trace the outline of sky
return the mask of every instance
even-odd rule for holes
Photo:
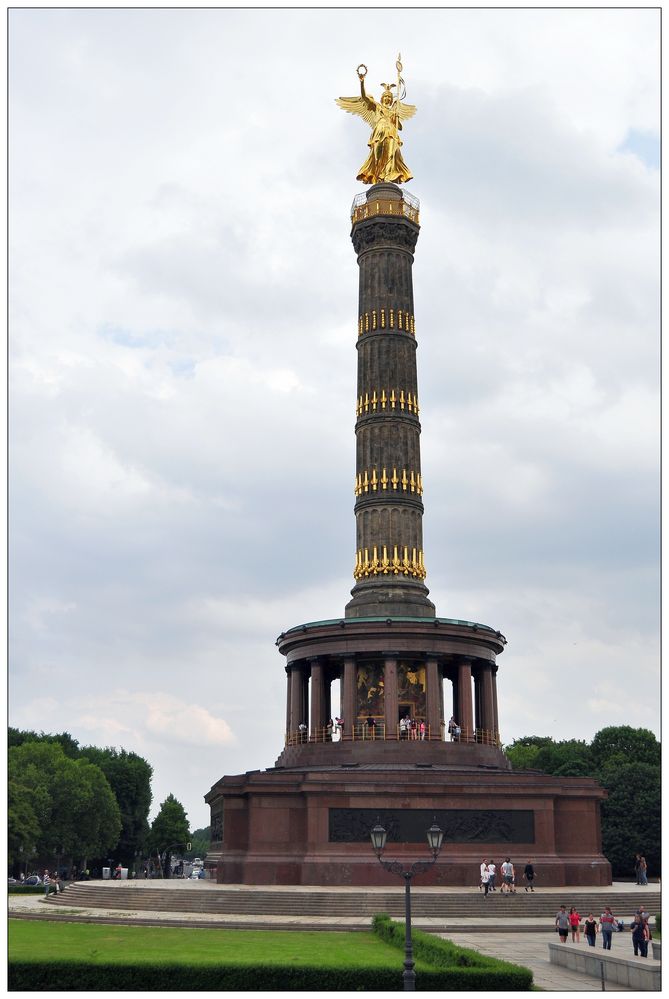
[[[368,65],[367,88],[378,97],[401,49],[408,100],[419,108],[403,132],[409,192],[421,201],[421,230],[413,267],[421,418],[426,581],[439,616],[482,622],[502,631],[509,643],[497,662],[500,726],[503,742],[531,734],[588,739],[608,724],[659,728],[659,19],[658,10],[322,10],[12,9],[9,15],[9,142],[10,487],[9,718],[15,727],[69,732],[83,745],[111,745],[142,754],[154,767],[152,816],[170,792],[184,804],[193,830],[209,823],[203,796],[221,776],[273,766],[283,746],[286,680],[275,637],[302,622],[341,617],[353,583],[357,264],[350,238],[350,202],[364,187],[354,179],[367,153],[368,125],[338,109],[334,98],[357,94],[357,64]]]

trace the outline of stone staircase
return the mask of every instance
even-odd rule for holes
[[[404,914],[404,888],[398,878],[397,888],[387,891],[367,891],[363,889],[331,890],[318,887],[287,889],[228,887],[200,884],[192,889],[181,886],[153,888],[146,884],[129,882],[102,886],[92,882],[71,883],[61,894],[48,896],[47,905],[115,910],[246,916],[250,917],[287,916],[367,919],[375,913],[383,911],[401,919]],[[527,893],[523,890],[514,895],[503,895],[498,891],[485,898],[481,892],[470,890],[439,892],[426,892],[414,887],[412,891],[412,917],[442,920],[450,925],[457,924],[459,920],[492,921],[499,925],[500,919],[531,920],[544,928],[552,921],[560,904],[574,905],[583,916],[592,911],[598,917],[607,903],[616,915],[628,922],[637,908],[643,903],[652,916],[660,912],[660,893],[653,890],[616,892],[590,891],[585,888],[566,888],[563,893],[555,891]]]

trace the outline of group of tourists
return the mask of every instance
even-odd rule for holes
[[[482,860],[480,867],[480,888],[484,893],[484,897],[488,896],[489,892],[494,892],[498,890],[496,886],[498,873],[498,868],[493,860],[488,861]],[[508,856],[500,866],[499,871],[501,878],[499,890],[501,894],[517,894],[515,867]],[[534,891],[534,885],[535,871],[532,863],[529,859],[524,868],[523,875],[525,882],[525,892]]]
[[[624,930],[624,921],[615,917],[610,906],[606,906],[598,921],[591,912],[583,922],[584,936],[589,946],[595,947],[597,934],[601,936],[603,949],[611,950],[613,933]],[[630,926],[634,955],[646,958],[648,954],[648,944],[652,937],[649,921],[649,914],[643,907],[638,909]],[[555,927],[562,944],[566,943],[570,932],[573,943],[580,943],[581,916],[573,905],[567,913],[566,905],[562,905],[555,918]]]
[[[635,871],[637,885],[644,886],[648,886],[648,868],[646,860],[644,856],[638,853],[635,856],[635,863],[634,867]]]
[[[45,869],[44,872],[42,881],[45,888],[45,898],[52,892],[57,893],[62,890],[61,880],[58,874],[56,873],[52,876],[49,871]]]

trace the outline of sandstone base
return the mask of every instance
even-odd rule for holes
[[[514,772],[483,764],[469,767],[414,763],[364,764],[353,762],[346,765],[288,767],[224,777],[205,795],[212,813],[212,842],[206,865],[219,883],[271,885],[387,885],[389,876],[381,867],[371,849],[369,831],[379,817],[389,833],[385,857],[408,863],[429,858],[425,833],[435,817],[446,835],[438,863],[421,877],[421,884],[478,886],[480,861],[492,859],[498,866],[510,856],[519,877],[528,859],[541,871],[541,886],[611,885],[611,866],[601,853],[599,806],[606,792],[591,778],[556,778],[536,772]]]

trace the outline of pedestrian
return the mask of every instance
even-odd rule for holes
[[[485,863],[481,865],[481,883],[484,890],[484,898],[487,897],[490,889],[490,878],[487,866],[486,867]]]
[[[494,892],[496,890],[495,886],[496,872],[496,866],[492,860],[488,864],[488,869],[490,890]]]
[[[524,875],[526,882],[525,890],[527,893],[528,889],[534,893],[533,881],[534,883],[535,873],[534,868],[532,863],[529,859],[525,866],[524,871]]]
[[[513,866],[510,861],[510,858],[507,857],[501,867],[502,882],[500,889],[501,893],[505,893],[505,887],[507,895],[512,891],[513,879]]]
[[[51,880],[50,875],[48,870],[44,870],[43,878],[43,882],[45,889],[45,898],[50,894],[51,890]]]
[[[639,884],[643,886],[648,886],[647,871],[647,863],[644,856],[640,856],[639,869],[639,875],[640,879]]]
[[[569,909],[569,919],[572,938],[572,942],[580,943],[580,915],[574,906]]]
[[[589,946],[595,947],[597,928],[597,923],[595,918],[591,912],[584,922],[584,933]]]
[[[480,888],[482,888],[484,884],[484,875],[485,877],[485,881],[487,884],[488,878],[487,861],[483,860],[480,866]]]
[[[600,916],[599,926],[602,937],[602,945],[605,950],[611,950],[611,944],[613,929],[618,925],[610,906],[606,906],[604,912]]]
[[[568,916],[565,905],[562,905],[555,918],[555,926],[560,938],[560,942],[564,944],[567,940],[570,925]]]
[[[635,869],[636,884],[639,885],[641,884],[640,866],[640,862],[641,858],[639,853],[635,854],[634,871]]]
[[[649,930],[647,925],[638,913],[634,917],[634,919],[630,928],[634,954],[643,958],[647,958],[648,953]]]

